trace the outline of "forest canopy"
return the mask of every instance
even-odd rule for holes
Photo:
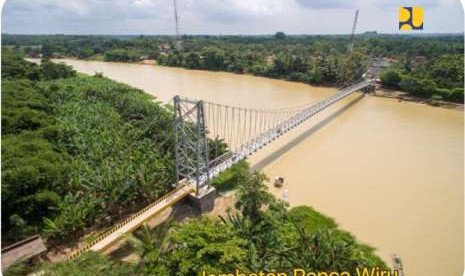
[[[46,237],[61,238],[78,234],[88,226],[110,224],[128,212],[136,210],[167,192],[174,181],[173,162],[173,141],[170,132],[172,119],[171,111],[157,103],[147,94],[141,91],[105,78],[79,75],[67,65],[45,61],[38,65],[25,61],[17,53],[4,49],[2,53],[2,231],[2,243],[7,244],[32,234],[39,233]]]
[[[402,35],[381,35],[369,33],[357,35],[355,41],[354,52],[348,53],[349,36],[341,35],[289,35],[279,32],[274,35],[252,36],[182,36],[182,43],[169,36],[77,36],[53,35],[3,35],[3,44],[20,49],[29,56],[77,57],[75,58],[125,62],[134,62],[145,59],[154,59],[161,65],[208,70],[250,74],[313,84],[347,85],[361,78],[374,58],[389,58],[399,66],[411,64],[417,58],[424,58],[437,70],[441,70],[439,75],[432,73],[428,77],[424,73],[431,68],[418,68],[419,72],[411,76],[406,72],[397,72],[405,77],[401,86],[398,82],[395,87],[418,96],[428,97],[439,93],[445,100],[460,101],[463,97],[462,85],[449,87],[443,85],[451,78],[458,84],[464,72],[454,71],[455,65],[449,68],[446,59],[460,56],[463,61],[463,35],[412,36]],[[416,73],[416,66],[410,66],[411,71]]]

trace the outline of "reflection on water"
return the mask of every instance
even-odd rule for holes
[[[398,253],[403,257],[406,275],[461,275],[463,267],[463,112],[432,107],[413,103],[400,103],[393,100],[355,94],[336,104],[250,158],[251,164],[256,168],[263,169],[271,179],[280,176],[284,177],[291,205],[307,204],[336,219],[344,229],[351,231],[362,241],[379,248],[379,254],[391,265],[390,253]],[[79,71],[88,73],[101,72],[108,77],[145,90],[162,101],[169,102],[175,94],[236,106],[262,108],[277,108],[299,105],[319,100],[335,92],[333,88],[312,87],[304,84],[226,73],[197,71],[144,65],[65,60]],[[280,198],[283,191],[270,186],[272,191]]]

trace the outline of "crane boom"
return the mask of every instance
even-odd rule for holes
[[[356,29],[357,22],[358,20],[359,10],[357,9],[355,13],[355,15],[353,23],[351,35],[349,41],[348,49],[349,53],[352,53],[353,50],[354,38],[355,33]]]
[[[178,16],[177,5],[177,1],[175,0],[173,0],[174,10],[175,24],[176,36],[176,37],[179,41],[179,28],[178,23],[179,25],[178,20],[179,22]]]

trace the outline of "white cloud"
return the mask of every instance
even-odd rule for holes
[[[425,7],[425,31],[444,32],[463,32],[463,11],[458,1],[454,0],[338,0],[178,0],[181,32],[193,34],[238,34],[273,33],[280,30],[290,33],[349,33],[355,9],[360,9],[358,31],[377,30],[381,32],[397,32],[397,9],[399,5],[420,5]],[[172,0],[7,0],[2,12],[2,31],[10,33],[32,33],[137,34],[174,34],[173,4]]]

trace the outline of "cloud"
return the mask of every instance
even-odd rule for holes
[[[199,18],[222,22],[220,21],[227,22],[244,20],[259,19],[263,17],[276,16],[295,6],[294,0],[256,0],[252,1],[236,0],[224,0],[220,1],[214,0],[208,0],[194,1],[186,0],[180,2],[181,10],[182,11],[196,14]]]
[[[355,8],[361,9],[358,31],[375,30],[382,32],[397,32],[397,6],[420,5],[425,8],[425,26],[437,32],[463,32],[463,13],[459,2],[455,0],[328,0],[177,0],[180,19],[180,29],[182,33],[191,34],[254,34],[273,33],[277,31],[284,31],[288,33],[349,33]],[[174,34],[173,0],[7,0],[2,11],[2,31],[10,33],[53,33],[76,34]]]
[[[404,6],[420,6],[426,8],[430,8],[435,7],[441,4],[440,2],[442,1],[439,0],[379,0],[375,2],[378,7],[383,8],[399,7]],[[456,0],[456,3],[460,1]]]
[[[352,8],[356,6],[356,1],[338,0],[327,0],[323,1],[319,0],[296,0],[298,4],[302,6],[303,7],[313,9],[327,9],[348,8]]]

